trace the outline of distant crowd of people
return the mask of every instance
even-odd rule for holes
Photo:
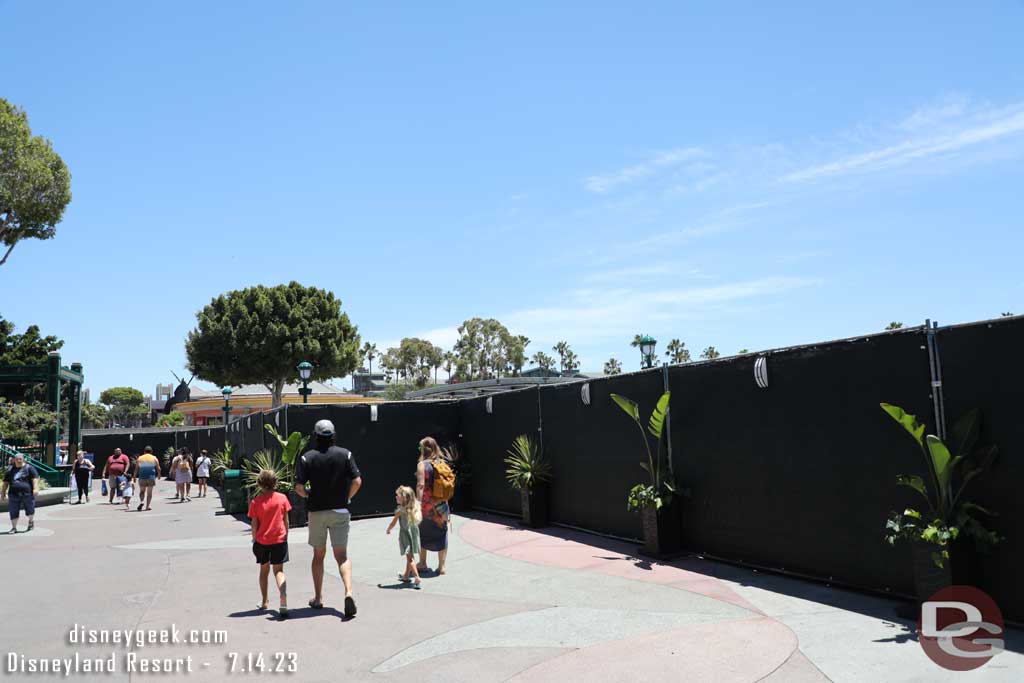
[[[296,461],[294,493],[305,499],[308,516],[308,542],[314,552],[311,566],[314,594],[307,604],[314,609],[323,609],[323,580],[328,536],[344,587],[344,616],[352,618],[357,610],[353,595],[352,564],[348,554],[351,502],[362,486],[362,476],[352,452],[335,444],[335,427],[330,420],[320,420],[314,427],[314,445]],[[450,517],[449,501],[454,491],[454,478],[449,457],[432,437],[420,439],[414,487],[403,485],[395,489],[395,512],[385,532],[390,535],[397,525],[399,552],[406,562],[398,580],[420,589],[422,572],[428,571],[427,552],[437,552],[436,575],[445,575]],[[249,502],[248,515],[251,521],[252,551],[260,568],[258,581],[262,597],[257,609],[267,609],[269,576],[273,571],[279,594],[279,619],[288,617],[287,584],[282,565],[288,562],[289,498],[278,490],[278,473],[265,468],[257,475],[258,494]],[[137,490],[140,498],[136,511],[151,510],[154,487],[162,474],[161,462],[148,445],[138,457],[131,457],[118,448],[104,461],[100,475],[103,493],[111,505],[123,505],[127,512]],[[38,486],[38,472],[19,454],[5,472],[0,497],[10,500],[11,533],[17,533],[17,523],[22,509],[28,516],[28,531],[33,529],[34,499]],[[205,450],[195,459],[188,448],[178,449],[169,465],[168,476],[175,481],[175,500],[180,503],[190,502],[192,482],[197,480],[198,497],[206,497],[212,462]],[[97,467],[79,450],[71,466],[77,488],[78,504],[89,501],[91,479]]]

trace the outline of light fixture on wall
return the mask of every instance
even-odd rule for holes
[[[303,403],[308,403],[308,397],[312,390],[308,388],[308,382],[311,376],[313,365],[307,361],[303,361],[296,366],[303,385],[299,392],[303,398]]]
[[[377,405],[372,405],[371,403],[370,408],[370,422],[378,422],[378,410]]]
[[[649,368],[653,367],[655,354],[655,350],[657,342],[654,338],[648,335],[644,335],[640,340],[639,346],[642,358],[642,368]]]
[[[754,367],[754,376],[758,387],[765,389],[768,387],[767,357],[762,355],[756,359]]]
[[[251,429],[251,417],[247,417],[246,420],[246,427],[247,429]]]
[[[584,383],[581,387],[581,397],[583,404],[588,406],[591,405],[590,387],[590,383]]]
[[[493,401],[492,397],[488,397],[485,402],[485,409],[487,414],[492,414],[493,410]]]

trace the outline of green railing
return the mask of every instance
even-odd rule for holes
[[[41,478],[45,481],[52,487],[68,487],[68,476],[66,472],[60,471],[50,466],[31,456],[25,455],[16,449],[6,444],[0,444],[0,464],[5,468],[9,465],[12,458],[19,454],[23,455],[28,463],[32,465],[39,473]]]

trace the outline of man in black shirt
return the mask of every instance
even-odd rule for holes
[[[345,601],[344,614],[348,619],[356,615],[356,607],[352,594],[351,562],[346,555],[350,521],[349,503],[361,486],[361,476],[351,451],[334,445],[335,426],[328,420],[320,420],[314,427],[316,446],[302,455],[296,465],[295,493],[307,500],[309,523],[309,544],[313,547],[312,572],[315,594],[309,602],[310,607],[322,608],[322,589],[327,536],[329,532],[333,551],[345,589]]]

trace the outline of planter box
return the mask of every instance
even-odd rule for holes
[[[306,526],[308,523],[308,513],[306,507],[306,499],[301,497],[292,490],[287,495],[292,507],[288,514],[289,518],[289,527],[293,528]]]
[[[972,543],[966,540],[958,540],[948,546],[950,558],[944,561],[944,568],[937,567],[931,557],[931,553],[941,551],[940,547],[932,543],[920,542],[911,542],[911,554],[914,577],[914,588],[918,603],[924,602],[941,589],[951,585],[972,585],[977,573],[976,564],[977,558],[975,549]]]
[[[538,485],[531,492],[526,489],[521,489],[522,514],[523,524],[533,528],[545,527],[549,525],[548,494],[548,486]]]
[[[659,511],[652,507],[645,507],[641,511],[644,545],[642,551],[645,555],[660,559],[678,555],[682,550],[682,540],[681,507],[674,497],[670,502],[664,505]]]

